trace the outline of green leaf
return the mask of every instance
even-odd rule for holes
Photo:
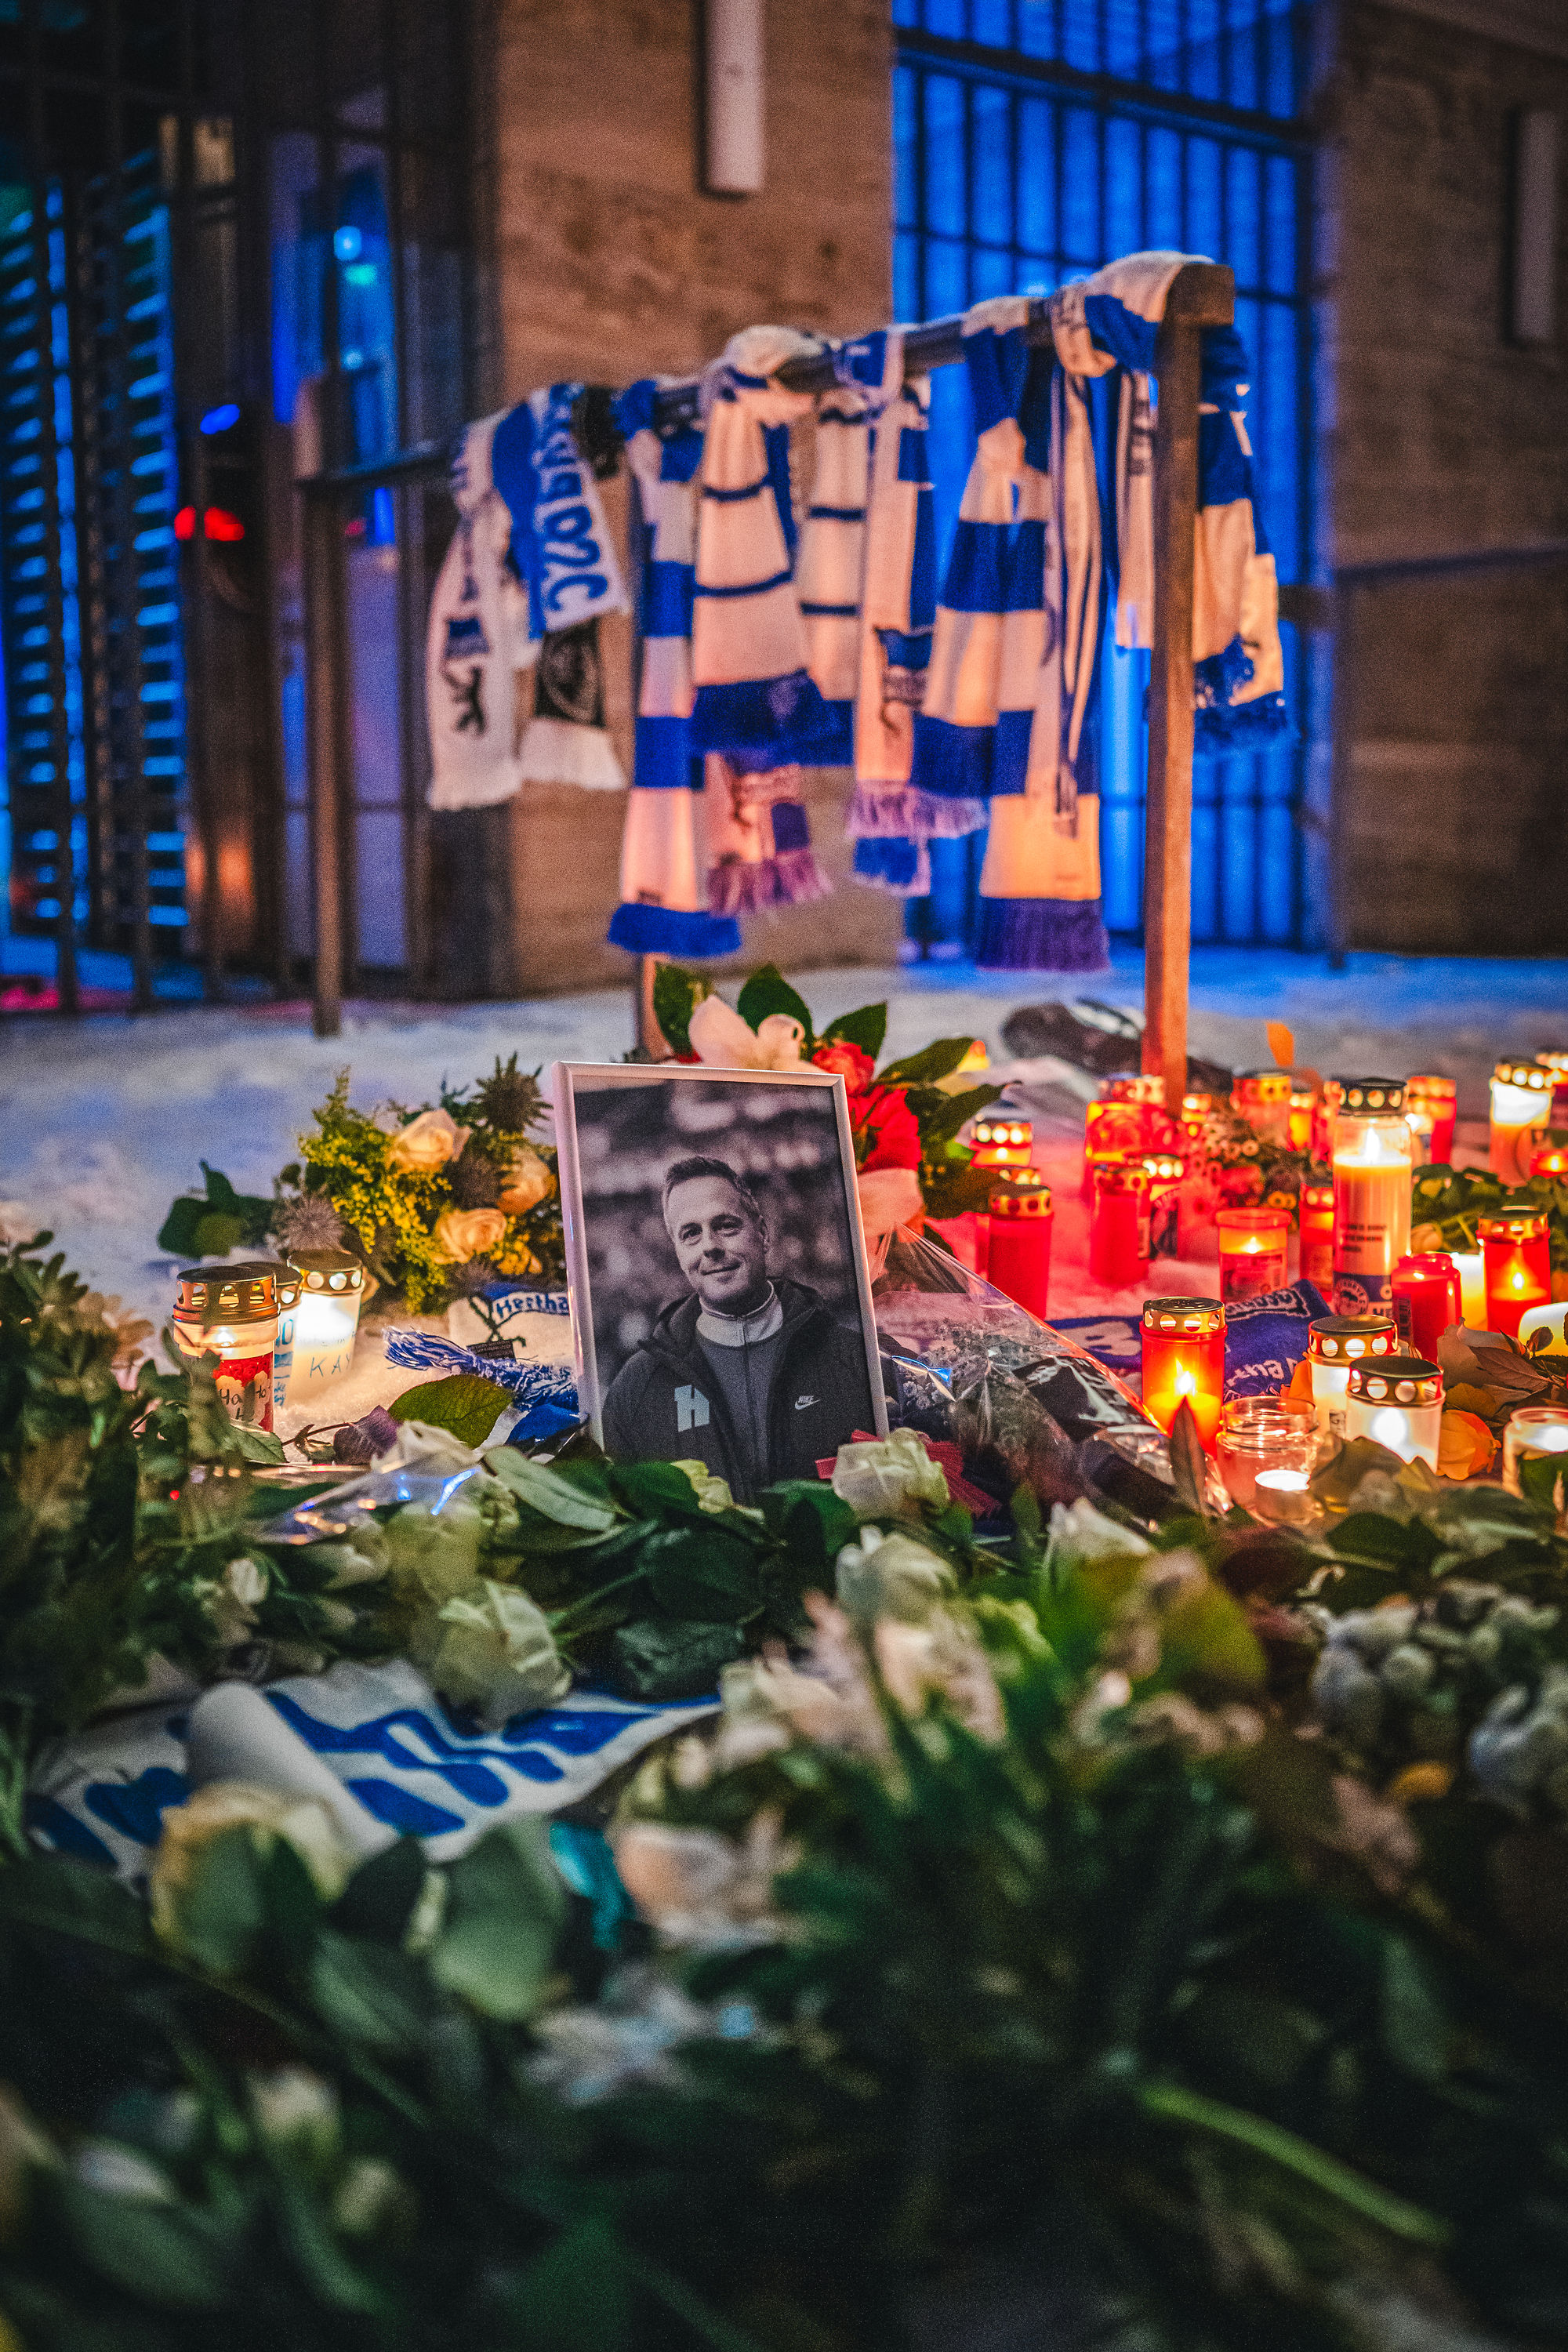
[[[668,1616],[702,1622],[732,1623],[753,1614],[761,1602],[756,1553],[746,1543],[716,1525],[673,1528],[652,1536],[641,1549],[640,1561],[653,1604]]]
[[[191,1958],[218,1977],[241,1974],[266,1924],[265,1858],[247,1827],[237,1826],[217,1834],[198,1854],[192,1879],[179,1903],[180,1942]]]
[[[815,1031],[809,1008],[774,964],[767,964],[748,978],[741,992],[736,1009],[753,1030],[759,1030],[763,1020],[777,1013],[791,1016],[801,1024],[805,1036],[805,1050],[808,1055],[816,1045]]]
[[[823,1043],[841,1040],[856,1046],[867,1055],[874,1064],[885,1040],[888,1009],[886,1002],[861,1007],[839,1017],[829,1024],[823,1036]]]
[[[192,1255],[201,1258],[225,1256],[242,1243],[245,1236],[244,1223],[238,1217],[219,1212],[207,1211],[201,1214],[195,1223],[192,1239]]]
[[[259,1465],[277,1466],[284,1464],[286,1456],[282,1441],[272,1432],[247,1423],[235,1423],[233,1434],[235,1446],[244,1460]]]
[[[1547,1509],[1561,1508],[1559,1490],[1564,1475],[1563,1456],[1557,1454],[1525,1460],[1520,1464],[1519,1474],[1521,1495],[1530,1501]]]
[[[78,2252],[93,2270],[135,2301],[170,2311],[216,2311],[228,2300],[229,2256],[221,2231],[209,2217],[188,2205],[155,2203],[100,2191],[68,2179],[55,2189],[61,2214]]]
[[[814,1578],[830,1580],[839,1549],[854,1539],[859,1523],[856,1512],[836,1494],[828,1480],[783,1482],[766,1490],[759,1499],[766,1529]]]
[[[509,1391],[497,1383],[476,1374],[458,1373],[418,1385],[403,1392],[387,1409],[397,1422],[417,1420],[448,1431],[465,1444],[476,1447],[485,1441],[500,1413],[511,1402]]]
[[[1212,2134],[1275,2164],[1391,2234],[1427,2246],[1444,2247],[1452,2236],[1447,2222],[1390,2193],[1298,2136],[1265,2119],[1169,2083],[1147,2084],[1137,2095],[1146,2113]]]
[[[689,1017],[697,1003],[712,992],[710,985],[703,977],[678,964],[659,961],[654,970],[653,1009],[658,1029],[674,1053],[684,1055],[691,1052],[689,1031]]]
[[[564,1889],[550,1857],[547,1825],[526,1818],[500,1825],[479,1841],[449,1871],[447,1910],[429,1963],[436,1981],[489,2016],[513,2022],[530,2016],[537,2007],[548,1976],[565,1909]]]
[[[328,1915],[331,1926],[343,1935],[394,1946],[399,1945],[423,1890],[427,1870],[419,1841],[406,1835],[360,1866]]]
[[[238,1195],[227,1176],[202,1160],[200,1164],[205,1180],[205,1196],[183,1196],[175,1201],[157,1235],[157,1246],[177,1255],[190,1257],[223,1254],[243,1241],[258,1245],[269,1234],[276,1203],[268,1197]]]
[[[620,2241],[605,2221],[591,2218],[563,2230],[548,2250],[527,2265],[514,2295],[519,2315],[524,2321],[526,2340],[552,2347],[553,2352],[605,2352],[605,2348],[633,2340],[635,2307]]]
[[[0,1917],[21,1927],[46,1930],[99,1948],[142,1958],[153,1948],[144,1907],[123,1884],[100,1867],[64,1857],[17,1863],[0,1872]]]
[[[1428,1566],[1440,1549],[1436,1537],[1417,1519],[1405,1523],[1383,1513],[1360,1510],[1346,1517],[1331,1530],[1331,1543],[1337,1555],[1372,1559],[1402,1569],[1422,1570]]]
[[[486,1460],[519,1500],[550,1522],[595,1537],[608,1534],[619,1523],[620,1516],[613,1503],[588,1490],[584,1486],[510,1447],[493,1449]],[[580,1466],[592,1470],[599,1465],[588,1465]]]
[[[940,1108],[928,1114],[923,1108],[917,1114],[922,1145],[929,1150],[933,1142],[944,1141],[955,1136],[966,1121],[980,1115],[991,1105],[999,1099],[1004,1090],[993,1085],[982,1084],[961,1094],[942,1096]]]
[[[422,1999],[423,1979],[418,1964],[400,1951],[367,1942],[353,1942],[329,1927],[321,1933],[309,1978],[311,1999],[325,2025],[349,2042],[385,2057],[408,2055],[423,2044],[427,2021]]]
[[[650,1462],[616,1465],[612,1479],[627,1508],[640,1517],[653,1520],[668,1510],[689,1515],[700,1512],[697,1495],[686,1473],[670,1462]]]
[[[915,1054],[892,1062],[877,1074],[879,1084],[931,1084],[952,1074],[963,1061],[975,1042],[972,1035],[937,1040]]]
[[[645,1619],[620,1627],[611,1639],[611,1675],[620,1693],[648,1703],[668,1704],[715,1692],[721,1669],[745,1654],[746,1640],[734,1624]]]

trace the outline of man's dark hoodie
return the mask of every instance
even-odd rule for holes
[[[817,1459],[831,1454],[857,1430],[872,1427],[872,1403],[865,1349],[858,1333],[840,1328],[816,1291],[784,1277],[774,1282],[784,1318],[776,1346],[768,1348],[773,1371],[766,1412],[767,1458],[761,1479],[750,1477],[743,1443],[696,1329],[701,1304],[694,1295],[661,1309],[652,1331],[616,1375],[602,1411],[605,1444],[611,1455],[628,1460],[695,1459],[726,1480],[738,1501],[750,1501],[760,1486],[784,1479],[814,1478]]]

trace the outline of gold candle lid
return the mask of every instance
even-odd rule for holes
[[[321,1248],[300,1250],[292,1253],[291,1263],[299,1271],[304,1289],[313,1295],[324,1293],[353,1296],[363,1288],[364,1271],[362,1260],[350,1251],[334,1245]]]
[[[1178,1296],[1146,1299],[1142,1307],[1142,1326],[1144,1330],[1194,1336],[1211,1334],[1226,1328],[1226,1311],[1224,1303],[1215,1298]]]
[[[1482,1239],[1523,1241],[1542,1238],[1548,1230],[1548,1213],[1528,1193],[1511,1193],[1504,1196],[1495,1212],[1478,1218],[1478,1233]]]
[[[1378,1117],[1402,1114],[1404,1108],[1404,1081],[1374,1077],[1343,1077],[1337,1082],[1342,1090],[1338,1107],[1346,1114],[1357,1117]]]
[[[1554,1071],[1539,1061],[1518,1060],[1504,1057],[1495,1064],[1493,1076],[1496,1081],[1532,1091],[1545,1092],[1554,1087]]]
[[[995,1147],[1016,1148],[1032,1144],[1032,1121],[1012,1118],[979,1118],[973,1122],[971,1133],[974,1147]]]
[[[1184,1181],[1185,1174],[1185,1161],[1184,1157],[1173,1153],[1154,1151],[1143,1154],[1141,1164],[1152,1183],[1163,1185]]]
[[[1007,1182],[993,1190],[989,1196],[988,1205],[991,1215],[1009,1219],[1030,1217],[1044,1218],[1052,1214],[1052,1198],[1045,1179],[1037,1170],[1019,1170],[1010,1172]]]
[[[1308,1353],[1320,1360],[1342,1363],[1369,1357],[1384,1358],[1394,1354],[1396,1345],[1396,1328],[1393,1318],[1373,1315],[1363,1317],[1334,1317],[1321,1318],[1310,1324]]]
[[[1369,1403],[1389,1403],[1402,1405],[1428,1405],[1441,1401],[1444,1390],[1440,1367],[1415,1356],[1387,1356],[1374,1362],[1364,1361],[1352,1364],[1348,1373],[1347,1394]]]
[[[195,1266],[179,1270],[175,1314],[205,1327],[276,1319],[279,1308],[279,1276],[287,1270],[269,1261],[252,1261],[231,1265]]]

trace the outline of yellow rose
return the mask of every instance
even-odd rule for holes
[[[466,1211],[449,1208],[437,1221],[434,1235],[435,1246],[443,1258],[451,1263],[463,1263],[480,1255],[488,1255],[500,1246],[505,1236],[506,1218],[500,1208],[484,1207]]]
[[[461,1154],[470,1130],[458,1126],[447,1110],[439,1109],[424,1111],[394,1135],[388,1146],[385,1164],[390,1171],[413,1173],[431,1174]]]
[[[555,1179],[542,1157],[532,1147],[524,1144],[516,1150],[508,1168],[503,1185],[498,1195],[498,1207],[509,1216],[523,1215],[555,1190]]]

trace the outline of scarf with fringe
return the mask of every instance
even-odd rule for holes
[[[790,330],[759,326],[735,335],[707,380],[707,426],[696,559],[692,658],[696,694],[691,723],[693,749],[723,754],[753,773],[810,759],[831,734],[831,721],[808,669],[809,648],[793,579],[794,526],[788,472],[788,424],[811,411],[810,396],[790,393],[773,381],[774,372],[791,358],[816,355],[820,344]]]
[[[540,639],[534,711],[520,749],[521,780],[574,784],[592,790],[622,790],[626,782],[605,725],[598,625],[605,614],[627,611],[629,604],[592,469],[580,455],[573,426],[573,411],[582,385],[560,383],[534,392],[520,411],[529,418],[530,468],[520,483],[521,503],[512,509],[514,557],[529,584],[531,630]]]
[[[610,942],[637,953],[705,957],[739,952],[742,934],[733,918],[710,912],[702,763],[690,746],[692,588],[695,545],[695,479],[702,456],[702,434],[689,426],[661,441],[654,428],[659,383],[647,378],[628,388],[614,407],[636,490],[634,544],[640,544],[638,627],[640,667],[637,698],[635,773],[627,807],[621,864],[621,899],[608,929]]]
[[[1242,408],[1250,373],[1246,349],[1233,328],[1203,330],[1194,624],[1195,752],[1207,757],[1267,747],[1289,733],[1284,699],[1276,569],[1257,508],[1253,460]],[[1119,370],[1115,469],[1115,510],[1118,544],[1117,644],[1124,647],[1152,646],[1153,595],[1152,430],[1148,380],[1154,368],[1158,331],[1171,283],[1183,265],[1203,257],[1155,250],[1126,257],[1052,297],[1053,337],[1063,368],[1076,383]]]
[[[706,754],[704,808],[709,860],[709,906],[715,916],[731,916],[805,903],[831,895],[832,887],[819,866],[811,845],[808,816],[800,796],[800,769],[796,764],[753,771],[721,753]]]
[[[427,804],[443,811],[495,804],[516,794],[521,780],[517,754],[516,674],[532,665],[539,647],[530,633],[528,593],[511,558],[512,521],[505,493],[515,471],[515,437],[500,432],[510,420],[503,412],[475,423],[461,436],[454,459],[450,484],[459,520],[432,595],[426,638],[426,704],[432,768]]]

